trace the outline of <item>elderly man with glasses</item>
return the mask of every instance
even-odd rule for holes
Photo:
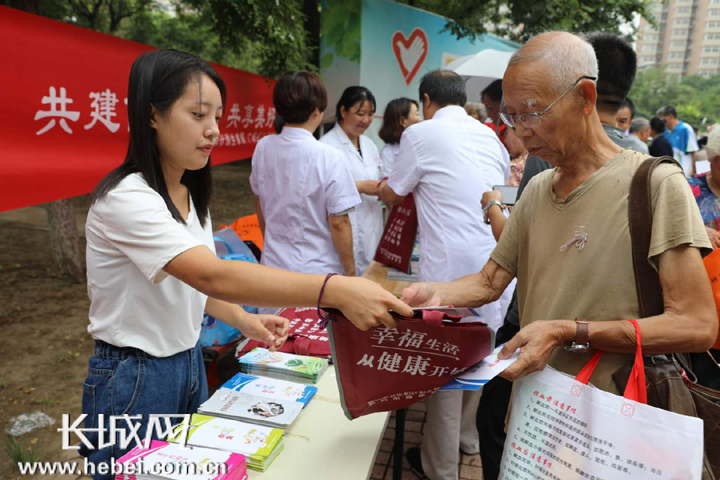
[[[513,278],[517,276],[521,331],[503,347],[501,357],[507,358],[520,347],[519,358],[500,375],[512,381],[548,365],[574,376],[597,348],[606,352],[590,380],[598,389],[619,393],[611,374],[633,362],[636,341],[633,326],[624,319],[638,319],[645,354],[704,351],[712,345],[718,331],[718,321],[709,281],[701,259],[711,248],[698,208],[679,166],[664,163],[654,171],[651,181],[653,224],[648,262],[659,272],[664,298],[664,313],[642,319],[637,296],[628,223],[628,195],[632,176],[647,156],[615,145],[605,134],[596,109],[597,60],[593,48],[585,40],[565,32],[548,32],[533,38],[512,56],[503,80],[504,103],[501,118],[522,139],[530,154],[539,156],[556,167],[533,177],[515,208],[490,259],[480,272],[448,283],[418,283],[405,290],[403,299],[413,306],[430,305],[480,306],[496,300]]]

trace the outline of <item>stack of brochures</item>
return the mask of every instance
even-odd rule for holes
[[[195,447],[187,447],[162,441],[153,440],[147,449],[138,445],[116,462],[121,465],[121,473],[116,473],[115,480],[124,480],[128,478],[139,480],[184,480],[188,479],[199,480],[248,480],[245,455],[238,453],[233,453],[214,449]]]
[[[267,398],[300,402],[304,408],[318,391],[317,387],[273,378],[256,376],[238,373],[225,383],[221,388]]]
[[[211,448],[245,455],[248,468],[264,472],[284,448],[283,435],[283,430],[240,422],[233,420],[197,414],[191,416],[189,427],[184,423],[176,427],[173,437],[167,439],[171,442],[193,446]]]
[[[327,359],[292,354],[280,352],[271,352],[267,349],[261,348],[256,348],[238,359],[240,363],[242,373],[253,375],[258,375],[297,382],[315,384],[328,366]]]
[[[295,400],[287,400],[264,397],[225,388],[220,388],[205,402],[198,409],[198,413],[232,419],[270,427],[283,429],[291,425],[303,409],[304,404]]]

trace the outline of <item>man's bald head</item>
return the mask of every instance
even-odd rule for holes
[[[555,31],[541,34],[533,37],[510,58],[508,69],[528,63],[538,62],[547,73],[548,87],[554,92],[560,94],[582,76],[598,77],[598,64],[594,49],[589,43],[577,36],[566,32],[559,32]]]
[[[594,50],[586,41],[574,35],[563,32],[549,32],[533,38],[513,55],[503,78],[504,113],[514,125],[518,135],[531,155],[536,155],[557,166],[569,165],[574,161],[588,142],[595,142],[598,134],[607,138],[602,129],[595,106],[597,96],[594,82],[586,77],[597,77],[598,67]]]

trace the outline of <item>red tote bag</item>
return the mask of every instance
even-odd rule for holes
[[[328,335],[325,327],[321,325],[317,310],[317,308],[284,308],[276,314],[289,320],[289,330],[288,339],[279,350],[281,352],[292,353],[300,355],[326,358],[331,356],[331,350]],[[266,343],[255,340],[249,340],[235,355],[239,357],[257,347],[268,348]]]
[[[411,259],[418,228],[418,222],[416,208],[413,195],[409,193],[401,205],[395,207],[389,215],[386,225],[375,255],[374,260],[381,264],[391,266],[404,273],[410,273]]]
[[[357,328],[338,311],[329,311],[328,329],[342,406],[347,417],[351,420],[368,414],[405,408],[432,394],[452,379],[479,362],[493,351],[495,336],[494,331],[478,319],[471,308],[433,308],[429,309],[416,309],[412,319],[400,318],[396,329],[379,326],[364,332]]]

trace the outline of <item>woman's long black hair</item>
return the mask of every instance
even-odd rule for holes
[[[212,66],[197,56],[171,49],[163,49],[146,53],[137,58],[131,68],[128,92],[128,118],[130,129],[130,138],[125,161],[99,182],[91,196],[91,204],[102,198],[130,173],[141,173],[149,185],[162,196],[174,219],[184,224],[184,220],[170,198],[160,162],[160,156],[156,141],[156,131],[151,126],[152,105],[160,115],[166,113],[177,99],[183,94],[187,85],[193,80],[197,80],[200,86],[202,75],[206,75],[218,86],[224,105],[226,101],[226,88],[222,79]],[[200,222],[204,226],[207,219],[212,191],[211,164],[209,158],[207,164],[199,170],[186,170],[180,181],[188,188]]]

